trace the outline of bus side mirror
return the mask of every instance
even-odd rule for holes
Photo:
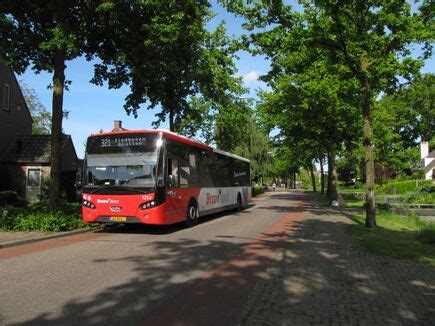
[[[170,188],[175,186],[176,182],[175,181],[175,176],[173,175],[169,175],[168,178],[168,185]]]
[[[157,187],[164,187],[164,182],[163,177],[158,177],[157,182]]]

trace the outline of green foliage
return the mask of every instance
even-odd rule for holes
[[[407,193],[416,191],[419,187],[428,186],[432,184],[431,180],[410,180],[408,181],[391,181],[377,188],[377,193],[382,194],[393,194],[394,192],[397,194],[405,194]]]
[[[416,173],[420,164],[420,154],[418,145],[419,139],[427,140],[431,140],[433,136],[433,129],[435,125],[435,109],[433,106],[434,99],[435,77],[433,74],[425,74],[418,78],[408,85],[391,94],[384,95],[380,100],[376,102],[373,108],[373,119],[374,139],[377,162],[395,170],[401,175],[406,175],[410,176]]]
[[[362,243],[366,247],[370,250],[378,254],[417,260],[435,265],[435,224],[424,220],[413,214],[403,217],[388,211],[381,211],[377,213],[377,220],[378,228],[372,229],[367,229],[364,225],[364,220],[363,216],[359,214],[354,216],[355,220],[358,224],[350,226],[351,231]]]
[[[229,10],[243,16],[248,22],[244,25],[251,34],[245,37],[244,45],[254,53],[261,53],[272,59],[272,69],[265,78],[272,88],[286,89],[270,96],[274,101],[274,105],[268,105],[268,112],[276,107],[282,117],[281,121],[289,120],[290,125],[294,124],[292,135],[304,137],[311,140],[319,139],[329,141],[329,160],[333,160],[335,156],[334,147],[338,144],[336,137],[341,130],[345,132],[354,130],[353,126],[358,125],[365,150],[366,189],[371,192],[374,187],[374,158],[373,153],[372,102],[381,91],[387,93],[397,88],[401,80],[398,75],[409,81],[418,74],[424,59],[430,57],[434,38],[432,13],[429,1],[424,1],[417,13],[412,13],[410,4],[401,0],[385,1],[372,0],[368,1],[358,1],[348,0],[336,2],[311,0],[300,1],[300,11],[294,11],[291,6],[279,1],[233,1],[229,0],[224,2]],[[374,196],[368,196],[367,225],[375,226]],[[416,44],[423,44],[422,56],[417,58],[410,56],[411,48]],[[349,114],[352,119],[341,119],[340,112],[348,113],[357,106],[361,107],[359,114]],[[299,138],[291,138],[288,143],[299,143]],[[332,168],[329,176],[335,175]],[[314,115],[307,119],[311,111]],[[286,97],[294,98],[289,102]],[[338,130],[331,134],[330,130]]]
[[[0,206],[4,206],[8,205],[18,207],[24,207],[26,206],[26,202],[22,197],[18,196],[16,192],[9,190],[5,190],[7,191],[0,191]]]
[[[251,196],[254,197],[259,195],[260,194],[264,193],[267,189],[267,187],[261,186],[252,186],[251,189]]]
[[[53,156],[60,152],[60,136],[62,128],[62,112],[63,92],[69,82],[65,80],[66,61],[83,56],[89,61],[95,59],[93,83],[103,85],[106,81],[110,89],[129,84],[131,93],[125,99],[125,109],[136,116],[140,105],[146,102],[149,109],[161,105],[162,111],[157,116],[157,126],[169,113],[170,129],[175,131],[175,125],[185,113],[189,113],[188,98],[200,92],[216,100],[224,97],[235,72],[232,57],[234,50],[225,35],[222,25],[214,32],[209,32],[205,27],[211,16],[209,1],[184,0],[154,1],[116,0],[100,2],[75,0],[60,3],[56,0],[38,1],[7,1],[0,4],[0,53],[15,72],[22,73],[30,66],[36,72],[45,71],[53,73],[53,104],[52,131],[57,136],[51,145]],[[59,193],[60,158],[52,158],[50,203],[53,208],[58,207]]]
[[[311,186],[311,179],[309,174],[307,170],[305,169],[300,169],[299,171],[299,175],[297,179],[301,182],[301,186],[300,187],[304,189],[309,189]]]
[[[341,158],[336,160],[338,179],[340,181],[344,181],[345,185],[349,185],[353,184],[353,179],[356,179],[357,176],[355,162],[346,158]]]
[[[4,230],[21,231],[31,231],[35,230],[46,231],[66,231],[80,228],[84,228],[88,226],[86,223],[82,222],[80,215],[69,215],[59,211],[57,212],[32,212],[28,214],[20,214],[14,217],[0,218],[0,228]]]
[[[23,95],[28,107],[33,120],[32,127],[32,134],[51,134],[51,114],[40,101],[34,89],[29,88],[23,81],[20,81],[20,85]]]
[[[403,202],[419,204],[434,204],[435,202],[435,185],[433,184],[425,184],[427,185],[421,187],[415,191],[408,193],[406,197],[402,200]]]
[[[57,211],[51,211],[47,200],[44,201],[34,202],[25,207],[2,206],[0,209],[0,214],[6,211],[5,216],[0,215],[0,229],[10,231],[31,231],[35,230],[46,231],[65,231],[88,227],[89,225],[81,221],[81,205],[78,203],[68,203],[64,202],[60,204],[61,210]]]

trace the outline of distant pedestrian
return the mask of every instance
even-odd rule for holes
[[[272,185],[273,191],[275,191],[276,185],[276,183],[273,183]]]

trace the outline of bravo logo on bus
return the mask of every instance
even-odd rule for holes
[[[206,203],[207,205],[212,204],[219,203],[221,195],[219,194],[213,195],[215,194],[206,193]]]
[[[224,194],[214,194],[206,193],[206,205],[211,205],[220,203],[223,204],[228,202],[229,200],[229,193],[227,192],[222,193]]]

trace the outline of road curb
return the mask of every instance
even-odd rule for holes
[[[17,240],[1,243],[0,244],[0,249],[8,248],[36,242],[58,238],[65,237],[78,234],[85,233],[93,231],[98,231],[103,229],[101,228],[89,228],[87,229],[83,229],[71,231],[61,232],[56,233],[45,236],[25,239]]]

